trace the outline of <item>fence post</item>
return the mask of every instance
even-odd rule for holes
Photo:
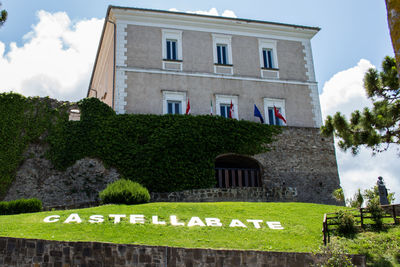
[[[398,224],[398,222],[396,214],[396,206],[394,205],[392,205],[393,213],[394,224]]]
[[[327,218],[326,214],[324,214],[323,225],[323,240],[325,247],[327,244],[327,221],[326,216]]]
[[[363,208],[360,208],[360,224],[362,229],[364,229],[363,216]]]

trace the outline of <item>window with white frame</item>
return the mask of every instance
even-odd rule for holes
[[[182,31],[177,30],[163,29],[162,32],[162,55],[164,60],[174,60],[178,61],[182,60]]]
[[[231,36],[219,34],[214,34],[212,35],[213,39],[213,51],[214,63],[217,64],[228,65],[232,65],[232,57],[231,40]]]
[[[264,98],[264,109],[265,113],[266,123],[272,125],[286,125],[286,123],[276,114],[280,114],[286,121],[285,103],[285,100],[283,99]],[[278,112],[275,112],[275,108],[276,110]]]
[[[238,114],[238,96],[230,95],[216,95],[216,114],[227,118],[229,117],[229,115],[231,107],[231,102],[232,104],[232,118],[239,119]]]
[[[166,55],[166,59],[171,60],[177,60],[177,40],[167,39],[166,42],[166,50],[167,48]]]
[[[260,64],[261,68],[268,69],[278,69],[278,62],[277,55],[276,50],[277,52],[276,46],[277,42],[275,40],[259,39],[259,50]]]
[[[167,91],[163,91],[163,114],[183,114],[183,110],[186,109],[186,92]]]

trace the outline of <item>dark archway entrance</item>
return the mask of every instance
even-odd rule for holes
[[[261,176],[261,172],[262,168],[258,161],[254,159],[247,156],[240,155],[234,154],[225,154],[217,157],[215,161],[215,169],[216,185],[218,188],[239,187],[262,187]]]

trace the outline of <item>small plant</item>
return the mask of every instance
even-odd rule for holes
[[[350,212],[340,210],[337,214],[337,219],[335,219],[335,222],[338,226],[336,230],[338,235],[341,236],[352,237],[354,236],[356,232],[355,221],[354,217]]]
[[[140,183],[133,182],[129,180],[124,179],[120,179],[113,183],[108,185],[107,188],[100,192],[99,196],[103,204],[129,204],[127,205],[146,203],[150,201],[150,195],[147,189],[139,184]]]
[[[326,267],[350,267],[354,266],[351,259],[348,255],[348,251],[342,246],[339,245],[335,243],[325,246],[320,247],[320,251],[314,255],[315,261],[317,263],[311,266]]]
[[[24,213],[40,212],[42,209],[42,202],[37,199],[34,198],[30,199],[23,199],[15,200],[7,202],[0,202],[0,215],[8,215]]]
[[[368,212],[370,213],[372,218],[371,218],[374,222],[374,227],[378,230],[382,229],[383,225],[383,221],[384,211],[380,206],[379,197],[374,197],[376,198],[373,198],[368,201],[367,208]]]
[[[344,203],[345,199],[344,193],[342,188],[339,188],[333,191],[332,196],[337,202]]]

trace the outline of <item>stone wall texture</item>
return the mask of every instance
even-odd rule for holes
[[[23,155],[25,159],[16,174],[16,177],[4,200],[6,201],[24,198],[37,198],[41,200],[45,208],[71,208],[86,207],[95,204],[99,202],[99,192],[105,189],[107,185],[119,179],[119,175],[115,169],[106,169],[100,160],[86,158],[76,161],[74,165],[63,171],[56,170],[50,161],[45,158],[46,147],[42,145],[32,144],[28,148]]]
[[[268,252],[262,251],[228,250],[194,249],[153,246],[127,245],[106,243],[90,242],[73,242],[51,241],[31,239],[21,239],[4,237],[0,237],[0,266],[15,267],[70,267],[74,266],[89,267],[124,267],[128,266],[145,267],[156,267],[169,266],[173,267],[182,266],[208,266],[212,267],[225,266],[246,266],[250,267],[255,266],[282,267],[307,267],[316,262],[320,257],[307,253]],[[357,266],[366,266],[366,261],[365,256],[357,255],[352,255],[353,263]]]
[[[283,127],[283,131],[270,146],[271,151],[250,157],[261,166],[262,179],[262,187],[220,188],[198,189],[167,193],[151,193],[152,201],[189,202],[245,201],[258,202],[305,202],[342,205],[332,198],[332,192],[340,186],[333,141],[333,139],[322,137],[317,128]],[[24,154],[24,161],[17,171],[16,178],[4,200],[11,200],[23,198],[36,198],[41,199],[45,208],[79,208],[98,204],[98,193],[108,185],[121,177],[114,168],[106,169],[100,160],[85,158],[78,161],[63,172],[55,169],[49,160],[44,157],[47,148],[41,145],[31,144]]]
[[[261,167],[262,179],[262,187],[226,188],[219,188],[188,190],[180,192],[162,193],[151,193],[152,201],[191,202],[236,201],[267,202],[273,201],[286,202],[307,202],[340,205],[344,205],[332,198],[332,192],[336,189],[340,188],[340,182],[338,174],[335,152],[332,138],[326,138],[321,136],[318,128],[310,128],[284,127],[282,133],[276,138],[277,140],[269,146],[271,150],[269,152],[256,155],[251,157],[257,161]]]

